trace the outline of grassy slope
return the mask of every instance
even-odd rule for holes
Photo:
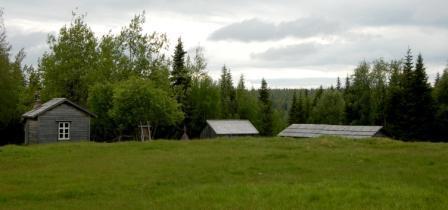
[[[294,208],[319,209],[445,209],[448,205],[448,144],[414,143],[404,143],[382,139],[362,140],[348,140],[327,137],[318,139],[288,139],[284,138],[192,141],[161,141],[146,143],[133,142],[108,144],[104,143],[76,143],[27,146],[7,146],[0,149],[0,209],[108,209],[112,208],[145,209],[286,209]]]

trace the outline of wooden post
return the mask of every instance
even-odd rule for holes
[[[149,123],[149,121],[147,121],[148,136],[148,140],[151,141],[152,140],[151,137],[151,127]]]
[[[140,120],[140,124],[139,128],[140,126],[141,135],[140,135],[142,143],[144,140],[144,133],[143,126]]]

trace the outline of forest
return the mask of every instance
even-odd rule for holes
[[[152,134],[155,139],[179,139],[185,127],[190,138],[197,138],[208,119],[249,119],[263,136],[273,136],[291,123],[314,123],[360,125],[383,125],[391,138],[409,141],[448,141],[448,68],[443,69],[434,82],[429,82],[422,54],[414,56],[411,49],[403,49],[403,57],[388,61],[381,58],[371,61],[360,61],[353,73],[345,78],[337,78],[335,87],[310,89],[270,89],[266,80],[262,78],[261,89],[246,88],[244,75],[240,75],[237,84],[233,83],[235,77],[231,72],[231,65],[223,65],[220,79],[216,81],[209,76],[203,48],[197,47],[192,54],[187,53],[180,37],[175,45],[174,53],[170,54],[167,34],[156,32],[144,34],[145,12],[136,15],[117,35],[112,33],[97,37],[86,22],[84,15],[74,14],[71,22],[61,27],[57,35],[49,35],[47,42],[50,49],[40,57],[37,67],[21,64],[26,54],[24,49],[12,56],[3,17],[0,24],[0,144],[23,144],[23,123],[20,115],[32,108],[37,98],[44,102],[55,97],[64,97],[88,109],[98,116],[92,120],[91,139],[98,141],[116,141],[123,138],[135,138],[140,122],[149,122],[152,127]]]

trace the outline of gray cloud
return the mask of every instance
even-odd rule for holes
[[[353,35],[346,35],[347,40],[330,44],[319,44],[315,43],[297,44],[293,44],[281,47],[272,47],[263,52],[251,54],[251,58],[254,60],[253,65],[259,66],[282,67],[316,66],[323,65],[353,65],[363,60],[370,61],[381,57],[385,59],[401,59],[404,55],[408,47],[414,50],[414,54],[422,53],[427,63],[438,64],[445,63],[448,55],[448,31],[441,30],[435,31],[435,35],[428,35],[427,32],[419,32],[418,31],[411,34],[403,34],[402,38],[399,34],[392,34],[396,37],[382,36],[373,36],[363,37],[364,35],[357,38]]]
[[[223,27],[217,30],[210,35],[209,39],[217,41],[222,40],[234,40],[247,42],[250,41],[258,41],[277,40],[289,37],[297,37],[304,38],[319,35],[330,35],[342,31],[343,27],[339,23],[320,18],[303,18],[292,21],[281,22],[277,24],[256,19],[245,20],[241,22],[231,24]]]
[[[335,85],[337,78],[319,77],[315,77],[313,78],[292,78],[294,79],[289,78],[267,79],[268,86],[271,88],[316,88],[322,85],[325,87],[330,87],[331,85]],[[250,83],[255,84],[260,84],[262,80],[248,80]]]
[[[302,44],[290,45],[282,47],[270,48],[265,51],[261,53],[253,53],[251,54],[251,58],[259,60],[294,60],[301,59],[308,56],[313,55],[324,48],[322,45],[314,43],[306,43]]]
[[[44,32],[32,32],[24,31],[17,28],[11,27],[7,29],[7,41],[11,44],[12,48],[12,54],[16,54],[20,49],[24,49],[26,54],[24,61],[25,64],[29,64],[36,65],[38,58],[42,56],[45,51],[48,50],[47,42],[48,33]]]

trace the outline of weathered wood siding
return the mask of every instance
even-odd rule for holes
[[[90,140],[90,116],[83,112],[69,105],[65,104],[62,104],[44,113],[38,117],[39,132],[38,133],[38,143],[43,143],[58,142],[58,122],[62,121],[66,121],[70,122],[70,141],[86,140]]]
[[[214,130],[208,125],[206,125],[206,126],[202,131],[200,135],[200,137],[201,139],[206,138],[213,138],[217,137],[217,136]]]
[[[25,123],[25,143],[28,144],[38,143],[38,137],[39,125],[37,120],[31,119],[27,119]]]

